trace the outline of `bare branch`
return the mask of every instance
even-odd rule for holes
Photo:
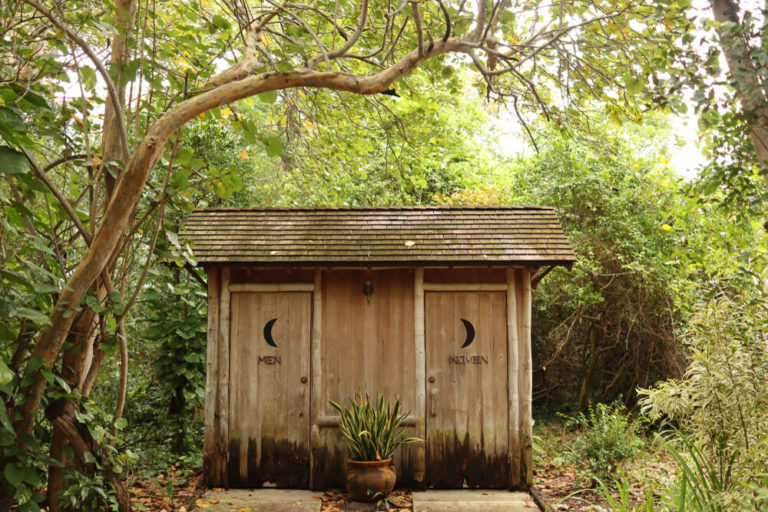
[[[75,154],[73,155],[65,156],[52,161],[46,164],[41,170],[43,174],[47,173],[51,170],[59,165],[73,161],[78,160],[83,160],[88,158],[90,154]]]
[[[350,38],[346,41],[344,45],[332,51],[323,57],[327,59],[334,59],[344,55],[353,47],[361,35],[367,18],[368,4],[368,0],[363,0],[361,10],[360,18],[355,31]],[[321,57],[318,55],[309,60],[307,65],[310,69],[315,68]]]
[[[445,20],[446,26],[446,30],[443,38],[443,42],[447,41],[450,36],[451,32],[451,22],[449,14],[446,8],[441,0],[437,0],[440,7],[443,13]]]
[[[405,8],[410,0],[403,0],[399,6],[393,11],[389,11],[386,15],[389,19],[393,18],[401,13]]]
[[[478,0],[477,5],[477,16],[475,22],[475,26],[472,31],[469,35],[469,39],[475,42],[480,42],[485,31],[485,25],[487,5],[487,0]]]
[[[423,34],[420,14],[418,5],[418,1],[412,1],[412,7],[417,35],[418,44],[417,48],[419,57],[423,56]]]
[[[21,147],[22,151],[30,164],[30,167],[35,175],[51,192],[58,201],[76,227],[88,245],[91,241],[91,235],[85,228],[69,202],[52,182],[48,178],[46,174],[39,167],[35,161],[25,148]]]
[[[284,6],[280,6],[283,10],[308,32],[315,41],[326,65],[329,72],[332,68],[328,55],[328,49],[318,36],[301,17],[291,10]],[[273,5],[278,6],[274,0],[266,0]]]

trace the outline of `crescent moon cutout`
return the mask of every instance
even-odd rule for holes
[[[467,320],[462,318],[461,321],[463,323],[467,333],[466,339],[464,343],[461,348],[465,348],[469,346],[474,340],[475,336],[475,329],[471,322]]]
[[[272,347],[277,348],[277,346],[274,341],[272,335],[272,328],[278,318],[273,318],[265,324],[263,332],[264,338],[267,344]]]

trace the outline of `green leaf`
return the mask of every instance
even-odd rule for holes
[[[41,312],[30,308],[20,307],[17,311],[17,315],[30,320],[39,325],[50,325],[50,320],[47,314]]]
[[[80,70],[84,86],[89,90],[93,90],[96,84],[96,72],[92,68],[86,67],[81,67]]]
[[[0,429],[0,446],[10,446],[14,444],[16,439],[14,434],[3,428],[4,429]]]
[[[261,141],[265,146],[267,154],[271,157],[279,156],[283,153],[283,149],[281,141],[279,137],[271,134],[263,135],[259,137]]]
[[[132,81],[136,79],[137,72],[141,63],[141,59],[134,59],[127,64],[124,69],[123,76],[123,82],[124,84]]]
[[[4,172],[8,174],[21,174],[26,172],[29,166],[27,159],[23,154],[7,146],[0,146],[0,172]]]
[[[227,191],[225,186],[222,181],[216,180],[213,181],[214,193],[218,196],[216,197],[225,198],[227,195]]]
[[[0,107],[0,126],[6,130],[14,132],[26,132],[26,127],[23,121],[16,113],[5,107]]]
[[[628,92],[635,94],[641,91],[644,85],[643,81],[634,76],[626,75],[623,80],[625,85]]]
[[[7,384],[13,379],[14,373],[8,367],[2,359],[0,359],[0,386]]]
[[[226,30],[226,29],[230,28],[230,22],[225,18],[220,15],[214,15],[212,19],[213,22],[218,28]]]
[[[277,99],[277,93],[276,89],[271,91],[267,91],[259,94],[257,96],[262,102],[270,104],[274,103]]]
[[[30,91],[25,91],[21,100],[20,106],[24,107],[27,103],[31,108],[50,109],[50,108],[46,100],[40,95],[34,92]]]
[[[186,148],[181,148],[183,149],[178,150],[175,156],[176,161],[180,164],[185,165],[190,162],[194,155],[190,149]]]
[[[33,501],[28,501],[19,505],[19,512],[38,512],[40,509],[40,505],[36,503]]]
[[[13,487],[17,487],[24,482],[28,477],[27,473],[26,468],[20,467],[13,463],[7,463],[4,469],[4,475],[8,483]]]

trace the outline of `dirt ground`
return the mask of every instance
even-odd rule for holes
[[[577,434],[567,430],[561,421],[543,425],[537,425],[535,433],[538,447],[534,462],[534,486],[551,511],[588,511],[596,505],[605,505],[598,495],[589,489],[594,485],[586,471],[569,461],[564,455],[563,447],[569,446]],[[191,475],[170,472],[169,475],[159,475],[151,481],[134,481],[130,486],[135,509],[150,512],[181,512],[204,511],[208,504],[202,497],[206,490],[202,484],[202,476],[199,472]],[[674,473],[673,458],[649,445],[645,451],[622,469],[630,482],[636,483],[631,493],[639,499],[643,498],[644,488],[642,482],[664,480]],[[350,502],[344,492],[330,491],[322,493],[318,492],[318,498],[322,496],[323,512],[339,512],[375,510],[373,506],[364,507]],[[390,511],[412,511],[410,492],[399,490],[392,494]]]
[[[553,511],[572,511],[577,512],[594,510],[594,506],[605,506],[606,502],[593,490],[595,483],[585,469],[569,461],[563,447],[571,446],[574,439],[578,434],[567,429],[562,421],[555,421],[544,425],[537,425],[534,433],[539,447],[534,459],[534,486]],[[670,478],[675,469],[674,459],[668,454],[649,443],[640,454],[621,469],[627,480],[632,483],[631,494],[638,502],[643,500],[646,486],[645,482],[660,481]],[[613,497],[618,500],[619,492],[613,492]]]

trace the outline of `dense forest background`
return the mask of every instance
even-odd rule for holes
[[[301,4],[222,2],[40,2],[0,1],[0,389],[2,506],[37,511],[45,499],[52,510],[127,506],[122,482],[135,475],[149,478],[172,467],[200,468],[206,337],[206,281],[182,235],[185,217],[195,208],[212,206],[553,205],[579,258],[571,271],[555,268],[534,291],[534,402],[539,413],[589,411],[590,404],[619,402],[659,430],[674,425],[683,440],[680,455],[713,465],[703,478],[713,494],[701,502],[727,508],[768,507],[768,397],[766,171],[768,163],[765,10],[722,0],[695,5],[683,0],[648,2],[404,2],[400,5],[342,1]],[[685,114],[696,119],[704,164],[684,177],[669,162],[682,140],[672,121]],[[658,492],[680,497],[685,484]]]

